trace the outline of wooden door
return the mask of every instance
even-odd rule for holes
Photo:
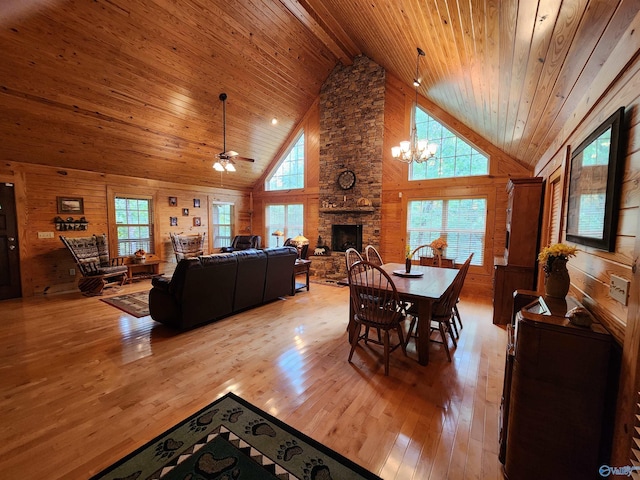
[[[16,211],[15,204],[14,185],[11,183],[0,183],[0,300],[18,297],[21,297],[20,271]]]

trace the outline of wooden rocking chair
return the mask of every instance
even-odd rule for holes
[[[82,276],[77,286],[84,295],[101,295],[105,287],[124,284],[128,276],[128,270],[121,257],[110,259],[106,234],[87,237],[72,237],[60,236],[61,241],[71,253]]]

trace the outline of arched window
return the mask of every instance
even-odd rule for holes
[[[286,190],[304,188],[304,171],[305,155],[304,132],[302,131],[287,153],[276,167],[271,175],[267,179],[265,183],[265,187],[266,191]]]
[[[489,171],[488,157],[474,148],[466,141],[450,130],[441,123],[429,115],[421,108],[417,106],[414,113],[419,138],[437,146],[437,152],[435,157],[423,163],[411,163],[409,170],[409,180],[418,180],[487,175]]]

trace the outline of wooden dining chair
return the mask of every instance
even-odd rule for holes
[[[449,362],[451,362],[451,355],[447,338],[447,333],[451,340],[454,348],[458,348],[454,332],[454,308],[457,302],[465,280],[473,256],[473,252],[461,267],[456,275],[455,279],[439,300],[433,303],[430,322],[430,333],[438,332],[439,336],[439,340],[431,337],[430,341],[443,344]],[[407,334],[407,344],[409,339],[416,336],[415,332],[417,321],[424,321],[417,318],[417,311],[413,309],[408,312],[412,318]]]
[[[354,248],[348,248],[345,252],[345,257],[347,272],[348,272],[351,266],[358,261],[362,261],[363,259],[362,255]]]
[[[441,257],[435,257],[433,254],[433,250],[429,243],[417,247],[411,252],[409,257],[412,261],[412,263],[427,266],[431,266],[449,268],[455,268],[455,263],[453,259]]]
[[[359,261],[350,266],[348,274],[351,300],[354,313],[354,318],[357,328],[352,337],[351,348],[348,359],[350,364],[355,348],[360,340],[377,344],[384,345],[384,357],[385,375],[388,376],[389,370],[389,356],[392,351],[400,346],[406,356],[405,343],[401,323],[404,319],[401,309],[401,302],[395,284],[388,274],[379,266],[366,261]],[[374,328],[385,333],[383,341],[371,340],[368,336],[368,328]],[[395,346],[390,344],[390,330],[396,330],[399,341]],[[361,334],[362,326],[365,326],[365,333]]]
[[[383,263],[381,256],[377,250],[373,245],[367,245],[365,248],[365,256],[367,261],[376,265],[382,265]]]

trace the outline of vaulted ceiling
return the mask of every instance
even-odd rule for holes
[[[211,169],[215,154],[223,150],[221,92],[227,93],[227,147],[256,162],[237,161],[237,174],[224,174],[225,187],[248,188],[256,182],[318,95],[322,84],[338,63],[349,64],[356,55],[364,54],[410,86],[415,74],[416,46],[428,52],[421,64],[420,93],[523,164],[533,167],[572,113],[622,35],[640,9],[640,0],[202,0],[4,0],[0,6],[0,142],[3,160],[34,163],[217,187],[221,177]]]

